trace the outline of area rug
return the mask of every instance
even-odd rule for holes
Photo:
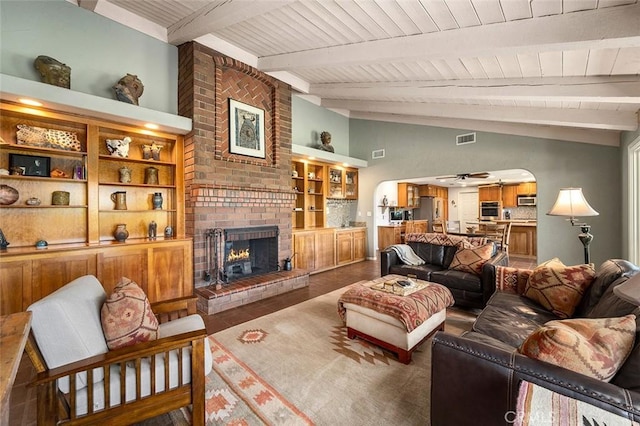
[[[214,372],[207,377],[206,400],[207,425],[256,425],[269,424],[300,425],[343,425],[366,424],[429,425],[430,377],[431,344],[427,341],[415,351],[410,365],[399,364],[394,354],[358,339],[350,340],[337,312],[337,298],[346,289],[342,289],[217,333],[209,337],[214,357]],[[474,316],[453,310],[447,315],[446,330],[458,334],[470,328]]]

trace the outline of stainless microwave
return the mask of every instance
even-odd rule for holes
[[[536,196],[519,196],[517,200],[518,207],[519,206],[536,206],[537,203]]]

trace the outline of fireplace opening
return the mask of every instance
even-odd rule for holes
[[[224,230],[224,251],[222,272],[224,281],[228,283],[241,278],[278,271],[278,239],[279,231],[277,226],[266,226],[264,227],[234,228]]]

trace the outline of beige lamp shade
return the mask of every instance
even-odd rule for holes
[[[562,188],[560,191],[556,201],[552,208],[547,214],[550,215],[571,217],[596,216],[600,214],[590,206],[586,200],[582,192],[582,188]]]

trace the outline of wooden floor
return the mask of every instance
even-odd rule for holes
[[[202,315],[205,321],[208,334],[211,334],[316,297],[346,286],[358,281],[378,277],[380,273],[379,261],[369,260],[310,276],[309,286],[274,297],[236,308],[213,315]],[[35,374],[30,362],[25,354],[22,359],[11,397],[11,403],[9,425],[14,426],[35,425],[36,415],[35,390],[27,386]],[[510,257],[510,266],[531,269],[535,267],[535,259],[531,259]]]

